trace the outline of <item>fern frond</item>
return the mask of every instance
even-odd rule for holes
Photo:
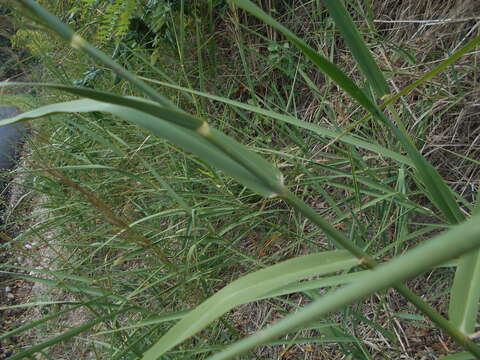
[[[105,12],[101,20],[101,24],[98,29],[97,36],[98,41],[105,42],[114,39],[118,42],[127,35],[132,17],[134,16],[137,10],[137,0],[111,0],[110,4],[106,7]]]

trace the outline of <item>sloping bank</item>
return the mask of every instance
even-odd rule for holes
[[[2,266],[0,274],[0,281],[2,285],[0,289],[0,302],[4,307],[0,321],[0,326],[2,333],[7,332],[19,326],[19,321],[24,313],[21,308],[15,308],[26,302],[32,289],[32,284],[16,278],[13,273],[17,271],[12,267],[23,267],[25,257],[20,256],[14,239],[21,230],[8,225],[8,224],[16,206],[25,195],[25,191],[21,185],[24,179],[24,175],[14,175],[14,169],[20,169],[24,160],[19,157],[26,135],[26,124],[14,124],[17,126],[10,126],[0,127],[0,170],[1,174],[0,185],[2,197],[2,204],[0,208],[0,217],[2,225],[0,242],[1,246],[0,255]],[[0,351],[0,358],[11,356],[15,351],[19,339],[15,337],[10,337],[1,342]],[[10,106],[1,106],[5,102],[0,100],[0,120],[16,115],[21,111],[17,108]]]
[[[44,341],[63,324],[67,328],[90,318],[83,310],[73,311],[57,320],[55,329],[50,329],[51,324],[47,323],[11,336],[7,335],[18,330],[24,326],[43,319],[51,304],[76,301],[71,296],[57,288],[49,286],[50,282],[61,281],[55,274],[56,269],[52,260],[62,250],[55,242],[55,229],[51,228],[38,237],[37,231],[50,221],[50,213],[44,204],[49,201],[46,196],[32,190],[35,174],[35,170],[30,161],[33,149],[28,139],[28,124],[18,124],[11,127],[0,127],[0,168],[2,172],[2,198],[4,205],[1,211],[2,226],[0,243],[1,247],[2,268],[0,274],[0,301],[3,307],[3,315],[0,321],[1,336],[4,337],[0,343],[0,359],[7,358]],[[17,105],[26,111],[32,104],[20,104],[26,98],[10,96],[8,102],[0,98],[0,118],[8,118],[21,111],[15,107],[1,105],[21,102]],[[79,347],[67,342],[64,346],[57,347],[54,353],[60,357],[71,356]],[[30,307],[31,303],[45,303],[45,307],[40,306]],[[27,99],[28,103],[35,99]]]

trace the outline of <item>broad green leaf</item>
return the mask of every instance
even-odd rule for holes
[[[351,268],[358,264],[358,260],[344,251],[332,251],[304,256],[291,259],[244,276],[228,285],[194,309],[169,331],[143,355],[143,360],[154,360],[176,345],[187,339],[236,306],[255,300],[291,282],[316,275],[321,275]]]
[[[225,350],[209,358],[211,360],[217,360],[232,359],[256,347],[294,330],[322,317],[329,313],[339,310],[372,294],[411,278],[463,254],[473,251],[480,246],[480,214],[457,226],[450,230],[427,241],[404,254],[368,272],[350,284],[338,290],[321,297],[297,312],[287,316],[278,322],[230,346]],[[465,336],[461,335],[467,349],[480,357],[480,349]],[[449,331],[459,331],[450,325]]]
[[[477,252],[466,255],[458,260],[458,267],[456,272],[451,290],[451,295],[449,307],[449,316],[452,322],[462,331],[468,334],[473,333],[475,329],[477,316],[479,311],[480,291],[480,249]],[[473,214],[480,214],[480,188],[477,192],[475,208]]]
[[[327,287],[342,285],[350,283],[360,278],[370,270],[364,270],[362,271],[332,276],[319,279],[294,283],[275,290],[258,299],[270,298],[300,292],[319,289]]]
[[[460,258],[458,266],[451,291],[451,298],[449,306],[449,318],[460,330],[467,334],[472,334],[475,330],[480,297],[480,252],[477,251]]]
[[[214,129],[209,129],[213,136],[225,146],[231,153],[225,153],[216,145],[212,143],[196,131],[176,125],[176,119],[185,117],[185,114],[169,109],[164,108],[164,114],[165,120],[128,107],[105,103],[94,100],[85,99],[44,106],[32,111],[26,112],[14,117],[0,121],[0,126],[22,121],[60,113],[97,112],[106,112],[125,119],[150,131],[193,153],[209,164],[217,167],[254,191],[264,196],[275,196],[277,189],[273,189],[271,184],[276,182],[281,186],[281,173],[266,161],[237,142]],[[243,161],[252,164],[264,174],[265,178],[272,179],[270,183],[266,183],[260,179],[248,169],[231,157],[232,154],[243,157]],[[141,103],[141,99],[131,98]],[[149,100],[142,100],[153,105]]]
[[[205,124],[205,121],[188,114],[177,109],[170,109],[160,104],[147,99],[135,97],[117,95],[115,94],[82,87],[76,87],[57,84],[7,82],[0,84],[0,87],[21,86],[44,87],[64,91],[72,94],[91,99],[106,103],[114,104],[123,106],[138,110],[143,112],[172,122],[181,127],[193,130],[197,130]]]
[[[323,0],[324,3],[346,42],[361,70],[364,74],[378,97],[382,97],[389,93],[389,87],[381,71],[367,47],[352,19],[342,4],[342,0]]]
[[[463,332],[469,335],[475,331],[477,316],[479,310],[480,292],[480,250],[478,250],[459,258],[450,294],[450,300],[448,313],[451,322]]]

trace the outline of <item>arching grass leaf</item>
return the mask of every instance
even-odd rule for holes
[[[152,360],[158,358],[167,351],[196,333],[221,316],[236,306],[255,300],[260,297],[291,282],[315,275],[321,275],[351,268],[358,264],[358,260],[346,251],[332,251],[304,256],[291,259],[244,276],[228,285],[193,310],[171,329],[153,346],[144,354],[143,360]]]
[[[61,113],[92,112],[107,112],[127,120],[164,138],[193,153],[207,163],[220,169],[250,189],[264,196],[270,197],[277,195],[277,189],[272,188],[270,184],[266,183],[255,174],[231,157],[229,153],[224,152],[197,132],[188,128],[178,126],[177,121],[185,120],[186,114],[164,108],[162,118],[159,118],[129,107],[110,104],[93,100],[84,99],[44,106],[32,111],[26,112],[15,117],[0,121],[0,126],[30,119]],[[266,161],[237,142],[214,129],[210,129],[213,136],[224,144],[230,152],[243,157],[244,162],[252,163],[261,171],[265,178],[270,178],[272,183],[278,183],[279,187],[283,186],[280,172]],[[153,104],[155,103],[135,98],[131,98],[137,104],[144,102]]]

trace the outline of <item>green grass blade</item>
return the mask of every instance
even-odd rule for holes
[[[48,340],[44,342],[33,346],[21,352],[10,357],[11,360],[24,359],[31,356],[36,353],[44,349],[65,341],[80,334],[81,333],[86,331],[98,324],[107,320],[112,319],[121,314],[131,309],[130,308],[126,308],[121,310],[95,319],[81,326],[72,329],[67,331],[60,335]]]
[[[256,106],[244,103],[204,92],[193,90],[187,88],[172,84],[149,79],[144,79],[167,87],[197,95],[255,113],[311,131],[321,136],[333,139],[338,139],[338,141],[371,151],[377,154],[394,160],[400,163],[412,166],[413,162],[409,158],[375,143],[366,141],[356,137],[347,135],[342,136],[342,132],[325,128],[316,124],[307,122],[286,114],[282,114]]]
[[[197,131],[176,125],[176,119],[190,116],[171,109],[163,108],[163,115],[168,121],[131,108],[92,100],[85,99],[74,101],[49,105],[21,114],[15,117],[0,121],[0,126],[22,121],[60,113],[92,112],[96,111],[109,113],[125,119],[193,153],[206,162],[220,169],[247,187],[260,194],[267,197],[275,196],[283,185],[280,172],[261,157],[250,151],[242,145],[213,129],[210,130],[214,138],[224,146],[228,148],[229,153],[222,152],[217,144],[213,144]],[[243,165],[244,163],[253,164],[257,170],[262,172],[263,178],[259,177]],[[243,163],[237,162],[232,156],[242,157]],[[148,100],[129,98],[134,100],[145,101],[151,104],[156,105]]]
[[[452,322],[468,335],[475,331],[476,321],[479,308],[480,294],[480,249],[475,252],[467,255],[459,259],[458,265],[451,290],[451,294],[449,306],[449,316]],[[476,206],[474,210],[474,214],[480,214],[480,190],[477,190]]]
[[[374,269],[352,283],[315,301],[301,310],[286,317],[270,327],[232,345],[222,352],[209,358],[209,360],[221,360],[234,358],[254,348],[311,322],[331,312],[339,310],[350,304],[376,292],[420,274],[434,267],[474,249],[480,247],[480,215],[476,215],[464,223],[455,227],[451,230],[427,241],[404,255],[394,259],[389,262]],[[464,345],[479,357],[480,350],[473,342],[469,342]],[[458,333],[462,333],[452,325],[449,330]]]
[[[467,334],[472,334],[475,330],[478,308],[479,310],[480,290],[480,252],[477,251],[460,258],[458,266],[451,291],[451,298],[449,306],[449,318],[460,330]]]
[[[236,306],[255,300],[264,295],[293,281],[316,275],[321,275],[337,271],[349,269],[358,264],[358,260],[346,251],[333,251],[294,258],[244,276],[228,285],[193,310],[171,329],[153,346],[144,354],[143,360],[152,360],[158,358],[167,351],[196,333],[221,316]]]
[[[334,20],[344,39],[351,51],[362,72],[363,72],[378,97],[381,97],[389,93],[389,88],[384,76],[367,47],[352,19],[343,5],[341,0],[322,0]]]
[[[436,67],[394,95],[388,97],[383,104],[379,105],[382,109],[394,103],[401,98],[407,95],[415,89],[427,82],[460,59],[467,53],[475,49],[480,43],[480,36],[478,36],[458,50],[442,62]],[[368,114],[361,119],[355,122],[343,131],[340,137],[344,136],[351,132],[358,126],[369,120],[374,114]],[[340,138],[336,138],[335,141],[340,141]]]
[[[451,190],[445,183],[438,173],[425,159],[415,147],[408,134],[395,126],[385,115],[373,101],[347,76],[336,66],[313,49],[289,30],[267,14],[257,6],[248,0],[230,0],[234,3],[279,31],[298,47],[303,53],[308,58],[322,71],[340,86],[349,95],[373,115],[377,119],[388,125],[402,145],[415,166],[421,180],[425,186],[430,201],[443,213],[450,223],[454,224],[464,220],[464,217],[459,207]]]
[[[460,352],[462,353],[458,353],[449,355],[439,358],[439,360],[473,360],[477,358],[469,352]]]
[[[356,84],[338,67],[313,49],[301,39],[288,29],[282,25],[249,0],[229,0],[234,4],[245,10],[280,32],[289,40],[297,46],[316,66],[336,83],[349,95],[353,98],[366,109],[375,114],[378,110],[374,104]]]
[[[192,130],[197,130],[205,125],[205,121],[175,109],[169,109],[164,106],[146,99],[135,97],[129,97],[87,88],[69,86],[56,84],[38,83],[22,83],[9,82],[0,84],[0,87],[15,86],[25,86],[44,87],[63,91],[83,97],[107,103],[119,105],[135,109],[157,117],[163,118],[167,121],[171,121],[177,125]]]
[[[477,36],[472,40],[464,46],[451,55],[443,61],[436,67],[414,82],[406,87],[396,94],[390,97],[386,100],[384,106],[389,105],[397,101],[402,97],[408,95],[412,91],[421,85],[427,82],[462,58],[464,55],[473,50],[480,45],[480,36]]]
[[[360,278],[369,270],[360,271],[327,277],[319,279],[294,283],[270,292],[266,295],[259,298],[260,299],[270,298],[285,295],[312,290],[315,290],[327,287],[343,285],[353,282]]]

